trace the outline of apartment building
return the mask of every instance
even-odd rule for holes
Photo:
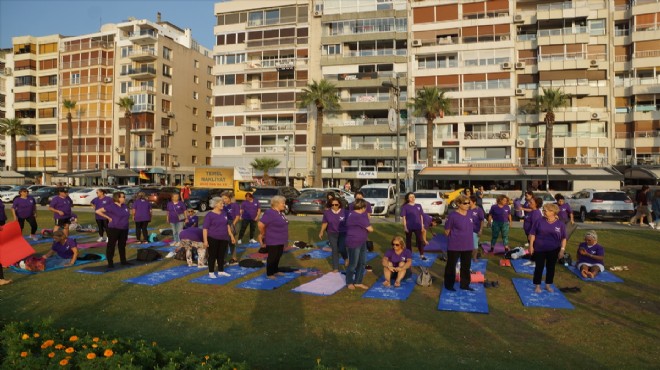
[[[13,64],[12,60],[13,58],[12,49],[2,49],[0,52],[0,119],[8,117],[7,113],[8,107],[13,106],[13,96],[10,91],[13,87],[13,80],[11,76],[13,72],[12,68],[8,66]],[[8,164],[8,143],[5,139],[5,136],[0,136],[0,171],[5,169]]]

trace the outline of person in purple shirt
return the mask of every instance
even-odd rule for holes
[[[539,219],[543,218],[543,213],[541,209],[543,205],[543,201],[541,197],[531,198],[528,202],[529,209],[523,222],[523,228],[528,240],[529,238],[529,234],[534,223]]]
[[[230,223],[228,215],[225,211],[223,202],[215,202],[214,207],[204,218],[203,227],[203,244],[208,250],[208,260],[209,278],[215,278],[219,276],[229,277],[231,275],[224,271],[225,257],[230,240],[235,244],[235,238]],[[216,276],[215,271],[216,261],[218,266],[218,272]]]
[[[183,228],[185,230],[189,228],[198,228],[199,226],[199,219],[197,215],[196,216],[196,211],[192,208],[188,208],[186,211],[186,220],[184,225]]]
[[[366,204],[366,211],[369,216],[371,216],[372,212],[372,207],[370,203],[369,202],[365,200]],[[364,196],[363,192],[359,191],[357,191],[354,196],[355,200],[360,199],[364,200]],[[349,204],[348,208],[349,212],[354,210],[354,206],[355,202],[354,202],[350,204]]]
[[[147,244],[149,236],[147,229],[152,217],[152,207],[146,196],[145,192],[141,191],[137,193],[132,205],[131,214],[136,226],[136,236],[138,243]]]
[[[125,249],[128,237],[130,211],[125,204],[125,195],[122,191],[114,193],[112,197],[113,201],[104,207],[96,210],[96,214],[100,215],[108,220],[108,227],[107,231],[108,239],[106,253],[108,268],[114,268],[114,258],[115,248],[117,248],[120,256],[120,263],[123,265],[131,265],[126,258],[126,251]]]
[[[470,199],[464,195],[459,195],[455,202],[458,207],[456,211],[449,214],[445,223],[445,234],[448,238],[448,243],[447,262],[444,274],[444,288],[450,291],[455,291],[456,269],[457,262],[460,257],[460,289],[472,291],[475,290],[469,286],[471,279],[470,271],[471,265],[471,257],[473,249],[473,238],[474,224],[472,215],[469,213]]]
[[[43,255],[44,258],[49,258],[54,255],[57,254],[58,257],[62,259],[70,259],[70,261],[64,265],[69,266],[73,266],[78,258],[79,253],[75,239],[67,238],[61,229],[53,233],[53,243],[50,251]]]
[[[91,201],[91,206],[95,211],[99,209],[104,207],[112,201],[111,197],[106,196],[106,190],[100,188],[96,190],[97,197]],[[107,231],[108,223],[106,219],[99,215],[96,215],[95,218],[98,230],[99,237],[96,242],[100,242],[107,241],[107,236],[105,239],[103,235]],[[139,234],[138,237],[139,240]]]
[[[69,226],[71,222],[72,210],[73,203],[71,199],[68,195],[68,190],[65,188],[60,188],[58,196],[54,197],[51,201],[48,209],[54,213],[54,218],[56,223],[52,231],[58,231],[61,227],[68,238],[69,233]]]
[[[330,246],[332,250],[332,264],[334,272],[337,272],[339,268],[339,254],[343,257],[346,262],[348,259],[348,255],[345,247],[346,233],[346,210],[342,209],[342,205],[339,199],[335,198],[330,203],[332,209],[326,209],[323,214],[321,229],[319,233],[319,239],[323,239],[323,235],[327,232],[328,240]]]
[[[258,243],[254,238],[257,227],[257,223],[261,214],[261,210],[257,199],[255,199],[252,193],[246,193],[244,201],[240,205],[240,212],[241,226],[240,230],[238,243],[240,244],[243,237],[248,226],[250,227],[250,238],[249,243]]]
[[[423,214],[423,222],[422,235],[423,243],[426,247],[429,243],[427,239],[427,234],[430,233],[433,238],[434,234],[431,230],[433,227],[438,225],[442,223],[442,221],[440,217],[435,217],[425,214]]]
[[[197,251],[197,268],[207,268],[206,255],[207,249],[204,245],[203,240],[203,229],[196,227],[192,227],[183,230],[180,234],[181,243],[177,250],[183,247],[186,251],[186,260],[189,267],[194,266],[193,259],[193,249]]]
[[[401,217],[403,224],[406,237],[406,248],[412,251],[412,235],[415,234],[415,242],[420,254],[420,258],[425,262],[426,258],[424,255],[423,230],[424,223],[423,218],[424,213],[421,205],[415,203],[415,196],[411,191],[405,195],[405,202],[401,208]]]
[[[585,233],[584,240],[585,241],[578,246],[578,258],[576,267],[584,278],[595,278],[597,275],[605,270],[604,261],[604,249],[601,245],[597,243],[598,238],[597,233],[593,230],[592,230]]]
[[[349,264],[346,273],[346,281],[348,289],[353,290],[357,287],[364,289],[368,289],[368,285],[362,284],[365,270],[367,249],[366,244],[368,237],[368,233],[373,231],[368,214],[366,212],[366,201],[363,199],[357,199],[354,203],[354,210],[348,213],[346,224],[346,243],[349,260]]]
[[[573,212],[569,204],[565,202],[565,197],[561,194],[556,194],[555,199],[559,208],[559,212],[558,216],[560,220],[566,224],[570,223],[572,226],[574,223],[574,217]]]
[[[23,230],[25,221],[28,221],[31,228],[30,237],[34,240],[38,240],[36,234],[38,226],[36,219],[37,210],[36,207],[36,202],[32,196],[30,196],[28,190],[22,187],[19,191],[19,197],[15,198],[12,205],[12,211],[14,219],[18,221],[21,231]],[[4,216],[4,207],[2,210]]]
[[[478,199],[479,199],[477,195],[473,195],[469,197],[470,202],[470,206],[468,212],[472,218],[473,224],[473,244],[472,259],[477,262],[478,251],[479,245],[479,239],[482,233],[483,222],[485,218],[485,214],[482,208],[477,203]]]
[[[283,253],[284,246],[288,243],[288,236],[289,226],[288,221],[284,214],[286,206],[286,199],[282,196],[275,196],[271,198],[271,208],[265,211],[262,217],[258,223],[258,228],[260,233],[258,237],[259,244],[267,249],[268,256],[267,259],[267,278],[271,279],[275,279],[277,275],[285,275],[279,271],[279,262]]]
[[[233,191],[228,190],[221,193],[222,201],[224,205],[224,210],[228,217],[229,225],[232,229],[232,234],[237,235],[236,225],[240,220],[240,205],[234,201],[234,196]],[[238,263],[236,245],[235,241],[228,244],[228,251],[231,255],[231,258],[229,262],[230,266]]]
[[[0,232],[5,224],[7,219],[4,207],[4,203],[0,199]],[[4,285],[8,284],[12,282],[12,280],[6,279],[5,279],[3,271],[3,267],[1,263],[0,266],[0,285]]]
[[[509,249],[509,231],[512,220],[510,207],[508,205],[509,200],[507,196],[503,194],[499,194],[496,199],[497,204],[491,207],[488,216],[488,226],[492,227],[491,247],[490,251],[493,252],[495,244],[501,232],[502,236],[502,240],[507,252]]]
[[[401,281],[405,278],[409,278],[412,274],[411,269],[413,256],[412,251],[404,247],[404,242],[403,238],[399,236],[393,237],[391,242],[392,248],[386,252],[382,260],[382,264],[384,268],[384,280],[383,285],[387,287],[391,286],[391,279],[395,280],[394,287],[400,287]]]
[[[558,218],[559,207],[555,204],[550,203],[543,206],[544,213],[544,217],[536,221],[531,228],[529,236],[529,250],[535,263],[534,277],[532,282],[536,285],[535,292],[541,293],[541,282],[544,267],[546,271],[546,290],[553,294],[554,290],[551,286],[554,280],[555,268],[559,256],[564,254],[566,243],[566,227]]]
[[[168,202],[166,208],[167,212],[167,216],[168,222],[172,228],[173,232],[173,237],[174,241],[172,245],[179,246],[180,241],[179,234],[182,231],[184,222],[186,218],[185,211],[187,208],[184,202],[179,199],[179,194],[172,194],[171,201]]]

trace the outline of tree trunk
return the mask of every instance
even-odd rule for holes
[[[67,139],[68,143],[67,148],[67,160],[66,167],[69,174],[73,172],[73,137],[72,116],[70,112],[67,115],[67,121],[68,125],[67,132]]]
[[[16,135],[11,135],[10,137],[11,149],[11,164],[10,169],[15,172],[17,171],[17,146],[16,148],[17,143],[16,139]]]
[[[545,122],[546,126],[545,148],[544,151],[544,166],[551,166],[554,164],[553,157],[553,131],[554,119],[553,114],[550,112],[546,114]]]
[[[428,118],[427,119],[426,147],[427,149],[427,167],[431,167],[434,165],[433,158],[434,149],[433,148],[433,120]]]
[[[124,116],[127,118],[126,127],[125,150],[125,168],[131,169],[131,138],[132,120],[132,116],[129,112]],[[169,166],[170,162],[165,164]],[[168,160],[169,162],[169,155]],[[168,144],[169,146],[169,141]]]
[[[315,143],[316,149],[314,155],[314,163],[315,161],[314,172],[315,172],[313,186],[319,188],[323,187],[322,182],[322,150],[323,146],[322,139],[323,112],[323,108],[317,107],[317,119],[315,137]]]

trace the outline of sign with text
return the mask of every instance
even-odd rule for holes
[[[234,168],[195,168],[195,187],[216,188],[233,188],[233,182]]]
[[[377,174],[376,171],[358,171],[357,175],[359,179],[360,178],[377,178]]]

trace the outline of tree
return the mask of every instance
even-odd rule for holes
[[[413,115],[419,117],[425,117],[427,124],[426,144],[427,152],[427,167],[433,166],[433,129],[434,121],[437,117],[441,117],[450,112],[450,102],[449,98],[445,96],[445,91],[441,90],[436,87],[430,87],[426,86],[416,92],[416,95],[413,100],[409,105],[413,111]]]
[[[305,87],[299,97],[299,108],[307,108],[313,105],[317,110],[317,117],[315,131],[315,143],[316,149],[314,153],[314,187],[322,187],[322,149],[323,145],[322,140],[322,128],[324,115],[324,111],[332,112],[340,108],[338,91],[335,85],[322,78],[319,82],[315,81]]]
[[[76,101],[65,99],[63,102],[63,106],[67,111],[67,122],[68,126],[67,131],[67,143],[68,141],[67,150],[67,162],[66,167],[67,173],[71,173],[73,170],[73,137],[72,116],[71,111],[76,107]]]
[[[134,102],[131,97],[122,97],[116,104],[122,109],[124,110],[124,115],[126,122],[125,150],[125,162],[126,166],[130,169],[131,164],[130,160],[131,150],[131,139],[132,117],[132,109],[134,105]]]
[[[281,161],[274,158],[263,157],[261,158],[256,158],[249,164],[256,170],[263,171],[263,178],[266,183],[269,183],[269,179],[268,171],[280,165]]]
[[[547,166],[554,164],[553,155],[553,126],[555,122],[555,116],[554,112],[557,108],[566,106],[569,104],[571,96],[562,92],[561,89],[543,88],[543,94],[535,97],[534,101],[535,107],[537,112],[546,112],[544,122],[546,126],[545,135],[544,164]]]
[[[13,171],[17,171],[17,159],[16,140],[16,136],[25,136],[29,134],[27,130],[22,124],[22,120],[15,118],[4,118],[0,120],[0,134],[3,135],[10,136],[11,149],[11,165],[10,169]]]

